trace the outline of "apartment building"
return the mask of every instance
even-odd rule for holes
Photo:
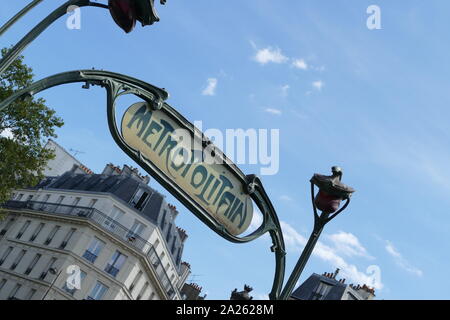
[[[190,265],[181,260],[187,235],[186,231],[176,226],[177,209],[166,201],[164,196],[149,186],[149,177],[141,176],[137,170],[125,165],[122,169],[109,163],[100,175],[95,173],[78,163],[74,163],[72,169],[61,175],[48,177],[35,187],[16,191],[11,200],[1,206],[6,216],[0,224],[0,299],[35,299],[150,300],[183,299],[182,289],[190,272]]]
[[[346,284],[346,279],[337,279],[340,270],[336,269],[335,273],[324,273],[321,275],[314,273],[292,293],[291,300],[371,300],[375,298],[375,290],[366,285],[362,285]]]

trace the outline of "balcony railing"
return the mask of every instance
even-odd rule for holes
[[[170,299],[175,296],[175,290],[161,262],[161,260],[152,244],[122,225],[102,212],[94,208],[66,205],[51,203],[31,201],[15,201],[11,200],[0,206],[11,209],[26,209],[59,215],[71,216],[84,218],[92,222],[98,226],[112,234],[144,254],[152,264],[161,283]],[[114,224],[114,228],[109,227]]]
[[[94,263],[97,258],[97,255],[96,255],[91,252],[87,250],[86,250],[84,254],[83,253],[83,258],[84,258],[92,263]]]
[[[113,276],[114,277],[116,277],[120,270],[117,268],[115,268],[115,267],[108,264],[106,268],[105,267],[105,272],[106,272]]]

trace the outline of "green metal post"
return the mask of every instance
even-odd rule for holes
[[[15,23],[27,13],[44,0],[34,0],[24,8],[6,23],[0,28],[0,36],[5,32]]]
[[[308,241],[300,257],[283,290],[280,296],[280,300],[285,300],[289,299],[300,276],[304,268],[310,257],[324,227],[326,223],[324,220],[324,214],[322,214],[315,223],[313,232],[312,232]]]
[[[14,46],[0,62],[0,76],[7,69],[28,45],[34,40],[54,22],[67,13],[67,8],[73,5],[80,7],[88,6],[92,6],[105,8],[106,6],[94,3],[92,3],[88,0],[70,0],[63,4],[44,19]],[[19,13],[11,23],[8,22],[6,27],[4,26],[6,30],[23,15],[31,9],[28,7],[23,9],[21,13]]]

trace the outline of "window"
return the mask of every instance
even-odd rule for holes
[[[131,205],[136,208],[136,209],[141,211],[145,206],[148,201],[149,197],[149,193],[144,190],[145,189],[139,188],[135,194],[131,201]]]
[[[65,198],[65,196],[59,196],[58,200],[57,200],[56,204],[53,208],[54,213],[57,209],[58,211],[58,208]]]
[[[145,292],[147,289],[149,285],[148,281],[147,283],[146,281],[144,285],[140,291],[139,295],[137,296],[136,300],[141,300],[142,296],[146,293]]]
[[[102,283],[98,281],[97,281],[96,285],[95,285],[90,294],[87,298],[89,300],[101,300],[104,296],[108,289],[109,288]]]
[[[55,226],[50,233],[44,244],[47,245],[49,245],[58,231],[59,231],[60,227],[61,226]]]
[[[347,300],[358,300],[352,293],[348,292],[347,293]]]
[[[325,298],[333,286],[329,284],[322,282],[320,282],[320,284],[312,295],[311,300],[321,300],[325,299]]]
[[[36,290],[34,289],[30,289],[30,290],[25,297],[24,300],[31,300],[36,292]]]
[[[94,238],[91,242],[89,246],[83,255],[84,258],[89,261],[93,263],[94,263],[100,252],[103,248],[105,245],[106,244],[102,241],[96,238]]]
[[[160,243],[159,239],[156,239],[155,243],[154,244],[154,249],[156,250]]]
[[[172,224],[169,224],[169,225],[166,236],[166,241],[169,246],[170,235],[171,233]]]
[[[2,290],[7,281],[6,279],[2,279],[0,282],[0,292]]]
[[[41,257],[41,254],[36,254],[34,258],[33,259],[25,272],[26,275],[29,275]]]
[[[15,269],[17,266],[21,261],[23,257],[26,253],[26,250],[21,250],[21,251],[16,258],[10,268],[10,270],[15,270]]]
[[[173,256],[174,254],[175,256],[176,246],[176,236],[173,237],[171,252]]]
[[[17,299],[16,296],[21,287],[21,285],[20,284],[16,284],[12,291],[11,292],[8,299],[13,300]]]
[[[76,230],[75,228],[71,228],[65,237],[60,246],[59,249],[65,249],[65,248],[70,240],[72,236]]]
[[[44,223],[40,223],[35,230],[33,234],[30,238],[29,241],[32,242],[34,241],[41,231],[45,224]]]
[[[29,226],[31,222],[29,219],[28,221],[26,221],[20,230],[16,237],[16,239],[21,239],[22,236]]]
[[[17,197],[18,198],[14,200],[19,201],[20,201],[24,195],[25,194],[19,194]]]
[[[58,200],[57,201],[58,206],[60,204],[61,204],[65,197],[66,196],[59,196]]]
[[[149,252],[152,265],[156,268],[161,264],[160,259],[158,259],[157,253],[151,249],[150,248]]]
[[[127,238],[129,238],[139,236],[141,235],[143,231],[146,227],[145,225],[137,220],[136,219],[132,227],[128,233],[127,234]]]
[[[73,212],[74,207],[76,207],[80,201],[81,199],[80,197],[76,197],[73,202],[72,205],[72,206],[69,210],[69,214]]]
[[[160,223],[161,225],[161,230],[164,230],[166,217],[167,213],[167,211],[168,210],[164,209],[162,218]]]
[[[181,247],[179,248],[178,249],[176,260],[176,263],[177,265],[180,264],[181,260]]]
[[[40,276],[39,280],[44,280],[47,275],[49,271],[49,269],[51,269],[54,265],[56,263],[57,259],[53,257],[53,259],[52,257],[44,270]]]
[[[93,208],[95,205],[97,201],[97,199],[92,199],[90,202],[88,207],[91,208]]]
[[[0,236],[2,236],[6,234],[6,233],[12,225],[14,223],[15,219],[13,218],[11,218],[7,223],[4,228],[0,231]]]
[[[46,209],[45,202],[46,204],[49,200],[51,195],[50,194],[46,194],[43,200],[43,202],[40,208],[41,211]]]
[[[33,195],[28,195],[26,202],[27,201],[31,201],[33,199]]]
[[[1,259],[0,260],[0,266],[2,265],[12,251],[13,250],[13,246],[12,248],[11,246],[7,248],[4,253]]]
[[[76,291],[77,290],[81,289],[81,287],[79,288],[75,287],[73,284],[69,283],[69,286],[67,280],[64,284],[63,289],[70,294],[73,295]],[[84,271],[80,270],[80,287],[83,283],[84,278],[85,279],[87,275]]]
[[[105,225],[112,230],[116,228],[117,224],[116,224],[121,218],[125,213],[124,211],[114,206],[111,213],[109,217],[107,217],[105,221]]]
[[[129,288],[130,294],[142,276],[143,272],[140,270],[134,279]]]
[[[116,277],[118,273],[123,265],[127,257],[120,252],[116,251],[107,265],[105,269],[105,271],[115,277]]]

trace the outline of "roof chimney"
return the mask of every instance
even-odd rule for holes
[[[332,277],[334,279],[336,279],[336,277],[338,274],[340,270],[338,267]]]
[[[186,230],[183,229],[177,226],[176,228],[180,236],[182,244],[183,243],[184,243],[188,236],[187,235]]]

